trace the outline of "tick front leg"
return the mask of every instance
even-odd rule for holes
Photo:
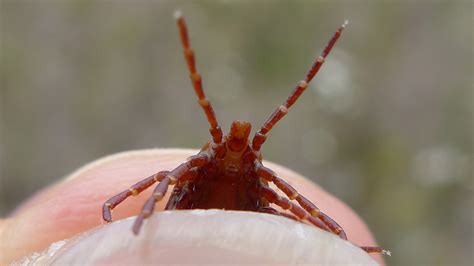
[[[137,195],[152,185],[156,182],[163,180],[170,171],[161,171],[140,181],[135,184],[128,189],[112,197],[106,201],[103,205],[102,211],[103,219],[107,222],[112,222],[111,210],[113,209],[127,198],[131,196],[135,196]]]
[[[198,168],[203,166],[207,164],[211,159],[211,155],[207,152],[202,152],[197,155],[191,156],[188,161],[180,165],[170,172],[168,172],[162,181],[158,184],[154,190],[152,195],[145,203],[140,213],[137,217],[134,223],[132,230],[135,234],[138,234],[143,223],[144,219],[148,218],[153,212],[156,202],[160,201],[165,195],[167,191],[169,185],[173,185],[180,181],[184,179],[192,179],[196,176]]]
[[[202,79],[196,68],[195,56],[190,44],[187,27],[184,19],[181,14],[178,10],[175,15],[180,34],[182,44],[184,51],[185,58],[188,66],[193,87],[198,98],[198,103],[202,108],[207,118],[210,125],[210,132],[213,138],[214,143],[218,144],[222,142],[222,136],[223,134],[218,122],[214,111],[210,101],[206,98],[202,84]]]

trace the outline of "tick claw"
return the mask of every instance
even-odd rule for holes
[[[132,230],[135,235],[138,235],[140,231],[143,220],[144,219],[139,219],[142,217],[138,216],[140,217],[137,217],[133,225]]]
[[[391,251],[387,250],[382,250],[381,254],[382,253],[384,255],[391,256]]]

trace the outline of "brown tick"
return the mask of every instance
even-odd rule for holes
[[[190,157],[187,161],[170,171],[161,171],[136,183],[128,189],[112,197],[104,203],[102,211],[104,221],[112,222],[111,210],[130,196],[138,194],[159,181],[152,195],[145,203],[133,226],[133,233],[138,234],[144,219],[150,216],[153,212],[155,203],[163,198],[169,186],[175,185],[165,210],[186,209],[217,209],[251,211],[281,215],[299,221],[306,221],[326,231],[333,233],[347,241],[347,236],[343,229],[332,219],[271,170],[262,165],[262,155],[260,151],[262,144],[266,141],[266,136],[277,122],[287,114],[289,109],[305,90],[324,62],[327,56],[347,25],[347,21],[335,32],[320,56],[315,61],[304,80],[299,82],[284,104],[279,106],[256,133],[251,142],[249,136],[251,129],[251,123],[244,121],[234,121],[228,134],[224,137],[211,104],[204,94],[201,77],[196,69],[194,52],[191,48],[186,25],[179,11],[175,13],[185,57],[190,73],[191,81],[198,98],[198,103],[203,109],[209,123],[212,140],[205,144],[198,154]],[[387,253],[383,249],[376,247],[360,247],[367,252]],[[288,197],[282,197],[268,186],[270,181]],[[273,204],[290,213],[279,211],[271,207]]]

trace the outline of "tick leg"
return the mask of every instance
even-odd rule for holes
[[[171,178],[167,177],[161,181],[155,188],[152,195],[145,203],[140,213],[136,219],[134,224],[132,230],[135,234],[138,234],[144,219],[148,218],[153,212],[155,204],[163,198],[167,191],[169,184],[170,186]]]
[[[277,193],[270,188],[264,187],[261,192],[264,198],[271,203],[275,204],[285,210],[289,210],[293,214],[300,220],[306,220],[312,224],[328,232],[333,233],[327,225],[321,221],[316,217],[312,217],[309,213],[296,204],[287,199],[282,197]]]
[[[127,198],[133,195],[137,195],[152,185],[156,182],[163,180],[170,171],[161,171],[140,181],[135,184],[128,189],[112,197],[106,201],[103,205],[102,211],[103,219],[107,222],[112,222],[111,210],[113,209],[123,201]]]
[[[263,188],[262,193],[268,201],[277,205],[284,209],[288,209],[298,217],[298,218],[307,220],[314,225],[326,231],[334,233],[343,239],[347,241],[347,235],[340,225],[327,215],[318,209],[313,203],[303,196],[298,193],[294,188],[285,181],[277,176],[273,171],[265,167],[258,162],[257,165],[257,174],[266,180],[272,182],[291,199],[296,199],[300,206],[297,205],[285,198],[283,198],[270,188]],[[361,246],[360,248],[369,253],[380,253],[390,255],[390,251],[384,250],[379,247],[375,247]]]
[[[263,207],[258,210],[258,211],[264,213],[272,214],[286,217],[287,218],[297,221],[299,221],[299,220],[296,216],[286,213],[278,211],[273,208],[269,207]]]
[[[257,162],[256,167],[257,174],[261,177],[270,182],[272,182],[282,191],[287,195],[290,200],[296,200],[302,208],[303,207],[312,217],[317,218],[325,224],[330,230],[332,232],[346,240],[347,238],[346,234],[342,228],[332,219],[317,208],[312,202],[302,195],[301,195],[290,185],[285,181],[277,176],[273,171],[268,168],[264,167],[260,162]]]
[[[368,253],[380,253],[386,255],[391,256],[391,252],[389,250],[385,250],[379,247],[361,246],[359,246],[360,248]]]
[[[174,185],[180,180],[186,179],[190,178],[191,180],[196,174],[198,168],[203,166],[207,164],[211,159],[211,155],[207,152],[202,152],[197,155],[189,157],[187,162],[183,163],[177,167],[173,170],[167,173],[163,180],[156,186],[151,197],[146,201],[140,213],[137,217],[134,223],[132,230],[135,234],[138,234],[142,225],[144,219],[148,218],[153,212],[156,202],[160,201],[165,195],[167,191],[169,185]]]
[[[192,84],[197,95],[199,104],[203,109],[211,127],[210,132],[213,138],[214,143],[218,144],[222,142],[222,131],[219,125],[214,111],[212,106],[210,102],[206,97],[202,85],[202,81],[201,77],[196,68],[194,51],[191,47],[189,39],[187,27],[183,17],[178,10],[175,15],[180,33],[181,41],[183,46],[185,58],[187,63],[191,78]]]
[[[342,33],[343,29],[347,26],[347,21],[342,25],[340,26],[329,41],[325,48],[319,57],[315,61],[306,76],[305,80],[301,80],[297,85],[289,96],[284,104],[279,106],[271,115],[265,122],[259,131],[257,131],[252,141],[252,147],[255,151],[259,151],[262,145],[265,141],[268,133],[278,121],[282,119],[287,113],[289,108],[295,103],[300,96],[306,89],[308,85],[313,78],[317,73],[324,62],[327,56]]]

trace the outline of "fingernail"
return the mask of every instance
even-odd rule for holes
[[[363,251],[350,243],[319,229],[286,218],[273,215],[248,212],[213,210],[193,210],[189,211],[165,211],[156,213],[146,221],[139,235],[135,236],[130,229],[134,221],[133,217],[98,227],[66,241],[55,242],[44,252],[26,257],[13,265],[35,265],[39,264],[56,265],[81,265],[104,264],[122,265],[141,264],[169,264],[173,263],[186,264],[232,263],[237,264],[307,264],[330,265],[340,264],[363,265],[378,265],[375,261]]]

